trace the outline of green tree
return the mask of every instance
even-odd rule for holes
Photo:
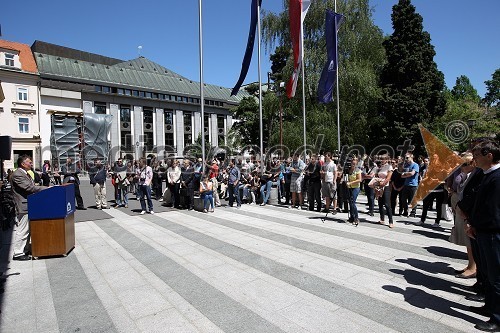
[[[384,50],[382,46],[383,36],[381,30],[373,24],[372,13],[368,0],[339,1],[337,11],[347,16],[338,33],[339,45],[339,77],[341,128],[341,144],[361,144],[368,145],[371,139],[366,135],[375,104],[381,94],[378,85],[379,73],[385,61]],[[315,144],[318,135],[324,135],[323,149],[337,149],[336,101],[326,105],[318,104],[316,98],[318,82],[324,65],[326,61],[325,18],[326,9],[334,9],[334,1],[312,1],[304,25],[304,49],[307,144]],[[284,0],[282,13],[266,13],[263,18],[263,40],[268,50],[278,45],[275,54],[289,55],[285,66],[276,66],[276,72],[273,67],[273,77],[287,81],[292,73],[293,59],[289,51],[291,47],[289,31],[288,1]],[[293,150],[303,145],[302,80],[299,80],[295,98],[288,99],[277,89],[270,94],[281,93],[277,98],[278,103],[270,103],[271,110],[266,110],[265,114],[271,116],[277,121],[281,106],[284,116],[284,144]],[[279,128],[275,122],[269,135],[271,144],[279,143]],[[282,56],[276,57],[281,60]]]
[[[434,60],[435,52],[431,42],[430,34],[423,30],[422,17],[416,10],[410,0],[399,0],[398,4],[393,6],[392,21],[394,32],[383,43],[387,56],[387,63],[383,69],[381,77],[381,86],[383,91],[378,110],[384,130],[382,136],[385,142],[389,142],[394,145],[401,143],[406,139],[411,139],[418,149],[422,150],[422,140],[418,128],[419,123],[428,126],[437,118],[443,115],[446,109],[446,101],[443,94],[444,86],[444,75],[438,69]]]
[[[455,100],[461,100],[474,102],[479,104],[480,98],[476,89],[472,85],[468,77],[464,75],[462,75],[456,79],[455,86],[451,89],[451,94]]]
[[[499,68],[495,70],[495,71],[492,75],[492,79],[490,80],[485,81],[485,82],[487,89],[484,100],[485,104],[489,107],[495,107],[498,109],[500,105],[500,68]]]

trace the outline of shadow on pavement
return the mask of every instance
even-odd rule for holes
[[[467,260],[467,255],[466,253],[462,251],[458,251],[453,249],[436,246],[430,246],[428,247],[424,247],[429,253],[442,257],[450,258],[454,259]]]
[[[405,301],[415,307],[432,310],[451,316],[462,319],[474,324],[480,322],[481,320],[461,312],[462,311],[469,312],[469,307],[440,297],[429,294],[420,289],[409,287],[405,289],[390,285],[386,285],[381,288],[387,291],[394,293],[398,293],[404,296]],[[408,331],[412,330],[409,326]],[[461,311],[454,310],[456,309]]]

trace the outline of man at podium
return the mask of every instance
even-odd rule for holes
[[[39,192],[47,188],[44,186],[37,186],[35,185],[32,177],[27,173],[32,167],[32,159],[27,155],[20,155],[17,161],[18,168],[11,174],[11,182],[16,205],[17,217],[16,224],[17,226],[14,238],[14,249],[13,260],[20,260],[22,261],[31,259],[31,257],[26,249],[29,241],[30,232],[29,227],[28,207],[27,200],[28,195]]]

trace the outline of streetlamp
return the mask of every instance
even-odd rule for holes
[[[469,119],[468,121],[467,119],[467,124],[470,129],[471,129],[475,126],[476,122],[476,120],[474,119]]]

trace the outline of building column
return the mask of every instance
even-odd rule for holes
[[[156,145],[157,147],[161,147],[161,150],[164,150],[165,142],[165,136],[164,115],[164,110],[156,107],[155,112],[155,135]],[[157,151],[157,156],[159,152],[160,151]]]
[[[184,146],[184,130],[183,115],[183,111],[181,110],[176,110],[175,113],[175,131],[176,141],[177,155],[179,156],[183,154]]]
[[[218,129],[217,118],[217,114],[210,114],[211,132],[211,141],[212,146],[216,147],[219,145],[218,140]]]
[[[134,139],[132,144],[133,144],[135,148],[136,158],[137,159],[143,156],[144,144],[143,121],[142,106],[133,106],[133,112],[134,126],[133,137]],[[137,147],[137,142],[139,143],[139,147]]]
[[[193,112],[193,126],[194,124],[193,132],[193,137],[194,141],[196,141],[201,133],[202,122],[201,117],[201,112]]]
[[[113,155],[117,155],[117,156],[110,156],[113,161],[117,159],[120,148],[119,148],[121,143],[120,136],[120,112],[118,104],[109,104],[109,111],[112,118],[110,133],[111,151]]]

